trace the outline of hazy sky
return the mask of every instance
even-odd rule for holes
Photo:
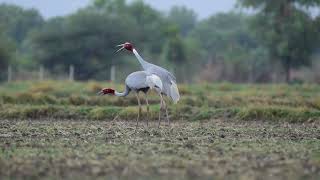
[[[230,11],[234,7],[236,0],[197,0],[144,0],[148,3],[154,7],[162,11],[168,11],[172,5],[184,5],[188,7],[193,9],[198,14],[201,19],[215,13],[219,12],[223,12]],[[71,13],[82,7],[85,7],[91,0],[0,0],[0,3],[6,2],[7,3],[12,3],[28,8],[35,8],[39,10],[43,16],[47,18],[50,17],[63,15]],[[128,0],[129,2],[134,0]]]

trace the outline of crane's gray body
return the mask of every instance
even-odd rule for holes
[[[138,92],[142,91],[142,92],[146,93],[149,91],[150,87],[151,86],[147,84],[147,79],[148,73],[144,71],[136,71],[138,72],[134,72],[128,75],[125,81],[125,88],[124,92],[121,93],[117,92],[116,93],[117,96],[122,96],[120,97],[127,96],[130,92],[131,91]]]
[[[125,81],[126,86],[129,86],[127,87],[131,89],[129,90],[138,91],[136,92],[142,91],[146,93],[149,89],[150,88],[148,84],[147,83],[147,76],[148,76],[147,72],[143,71],[132,72],[129,76],[128,75]]]
[[[146,62],[138,53],[134,48],[133,51],[133,52],[137,58],[141,65],[144,70],[148,73],[157,75],[161,80],[163,85],[162,94],[164,94],[170,97],[176,102],[179,100],[180,96],[177,88],[174,92],[172,89],[172,85],[174,85],[176,88],[176,79],[174,75],[167,70],[159,66]]]

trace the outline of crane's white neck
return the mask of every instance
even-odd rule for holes
[[[124,92],[121,92],[115,91],[114,95],[119,97],[123,97],[127,96],[130,92],[130,88],[129,90],[128,86],[125,86],[125,88]]]
[[[115,91],[115,96],[122,97],[123,97],[125,93],[123,91],[122,93]]]
[[[142,66],[144,70],[147,70],[147,66],[149,63],[144,60],[139,54],[136,49],[133,49],[133,52],[136,57]]]

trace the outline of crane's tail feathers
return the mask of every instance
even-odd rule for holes
[[[172,81],[171,80],[170,92],[170,96],[175,104],[179,101],[180,97],[179,91],[176,83]]]

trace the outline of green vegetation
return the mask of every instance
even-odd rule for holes
[[[214,118],[246,120],[255,120],[297,122],[318,122],[320,119],[320,95],[319,97],[320,86],[312,85],[234,85],[226,83],[221,84],[181,85],[180,87],[182,98],[178,105],[170,105],[169,109],[173,120],[186,120],[191,121],[206,120]],[[119,90],[123,89],[122,85],[95,82],[83,83],[77,82],[73,83],[67,82],[52,82],[16,82],[3,85],[0,89],[0,103],[1,101],[0,113],[1,117],[9,119],[23,119],[28,118],[35,119],[42,118],[69,119],[86,119],[109,120],[116,118],[130,120],[135,119],[137,112],[137,103],[134,96],[123,98],[108,96],[100,97],[95,94],[104,87],[114,87]],[[157,113],[159,110],[159,99],[155,93],[151,93],[149,98],[151,103],[152,119],[157,119]]]

